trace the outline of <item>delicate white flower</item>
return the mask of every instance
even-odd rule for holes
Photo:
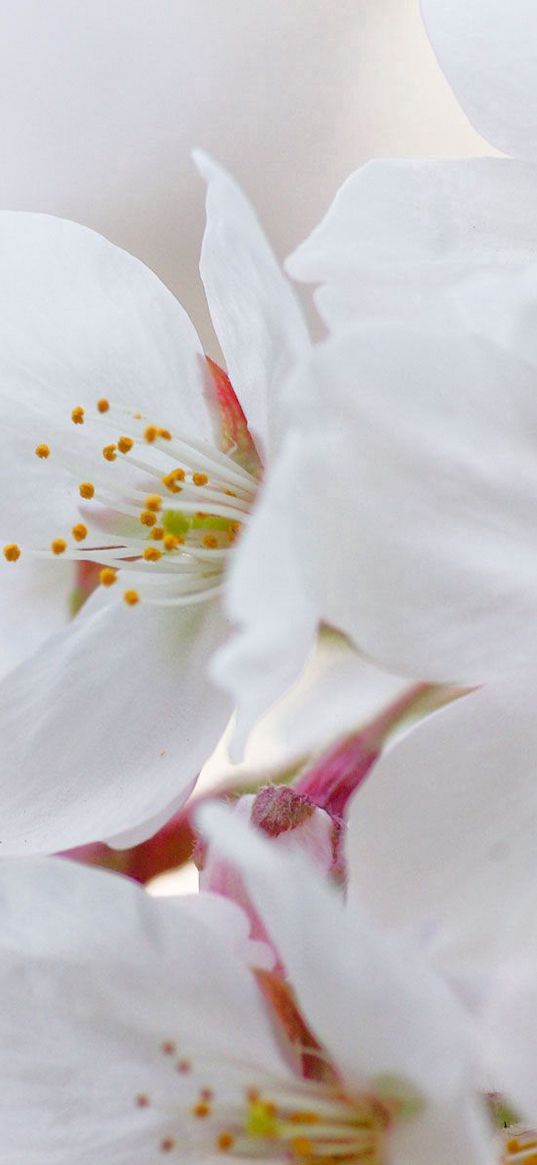
[[[216,330],[250,427],[223,372],[209,372],[196,332],[178,303],[148,269],[98,236],[74,224],[43,216],[5,213],[0,217],[1,289],[2,539],[8,561],[3,568],[27,658],[5,678],[0,690],[0,720],[3,744],[2,850],[58,849],[143,826],[146,834],[183,799],[230,717],[231,703],[206,677],[206,663],[228,629],[218,598],[233,540],[249,519],[263,463],[280,441],[283,385],[290,368],[309,343],[301,313],[246,200],[227,175],[200,154],[198,163],[209,182],[208,219],[200,265]],[[103,584],[71,625],[43,642],[43,604],[35,605],[35,592],[49,587],[53,558],[59,563],[58,592],[65,596],[65,559],[100,562]],[[6,603],[4,621],[12,619]]]
[[[537,46],[537,11],[533,0],[519,0],[512,5],[500,0],[421,0],[421,7],[426,27],[441,64],[463,107],[477,129],[492,143],[506,153],[525,158],[537,158],[537,80],[535,66]]]
[[[227,901],[203,894],[194,899],[150,901],[141,890],[115,877],[71,866],[54,859],[4,863],[0,876],[3,911],[1,971],[3,1004],[0,1034],[2,1053],[2,1146],[5,1164],[93,1165],[96,1157],[118,1165],[146,1165],[148,1160],[222,1158],[295,1162],[301,1165],[339,1161],[402,1165],[496,1162],[497,1157],[482,1100],[474,1087],[474,1024],[447,985],[408,944],[389,939],[375,931],[355,904],[349,913],[338,895],[299,854],[282,854],[225,812],[204,819],[225,857],[240,855],[240,866],[259,913],[285,961],[296,1003],[284,982],[264,973],[258,979],[273,1000],[286,1004],[287,1022],[275,1030],[281,1006],[271,1016],[245,961],[257,957],[247,946],[243,914]]]

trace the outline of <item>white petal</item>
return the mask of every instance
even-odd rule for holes
[[[144,265],[97,234],[74,223],[45,215],[0,213],[0,329],[1,411],[10,419],[20,403],[42,411],[65,410],[67,418],[73,405],[93,405],[100,396],[149,414],[157,424],[174,427],[198,437],[211,437],[210,419],[203,399],[202,352],[198,337],[185,312],[156,276]]]
[[[212,901],[210,911],[201,897],[177,900],[152,898],[130,881],[57,859],[3,862],[0,873],[2,1017],[0,1021],[2,1106],[2,1158],[6,1165],[41,1165],[45,1160],[60,1165],[93,1165],[97,1159],[116,1165],[144,1165],[160,1158],[159,1142],[167,1134],[181,1140],[200,1132],[189,1112],[200,1087],[213,1087],[219,1100],[237,1092],[254,1065],[278,1072],[282,1066],[260,995],[244,960],[244,920],[237,908],[221,899]],[[191,1060],[192,1073],[179,1074],[174,1067],[179,1057]],[[162,1055],[162,1042],[174,1041],[176,1055]],[[146,1093],[152,1105],[139,1109],[134,1098]]]
[[[289,437],[282,452],[282,472],[276,477],[270,477],[256,509],[253,520],[241,539],[227,578],[226,604],[229,615],[239,628],[238,634],[219,652],[212,665],[212,676],[232,694],[233,702],[238,705],[238,718],[231,753],[231,760],[240,760],[248,734],[256,722],[297,680],[314,646],[319,615],[305,588],[292,539],[293,535],[287,515],[291,499],[290,480],[294,480],[295,463],[295,443]]]
[[[537,80],[535,70],[535,48],[537,41],[537,13],[533,0],[517,0],[516,5],[507,5],[504,0],[450,0],[449,5],[442,0],[421,0],[422,11],[427,28],[440,62],[464,109],[477,130],[502,151],[523,157],[537,157]]]
[[[253,209],[235,182],[207,156],[197,150],[195,157],[198,168],[207,181],[207,224],[202,247],[200,269],[215,330],[225,358],[227,371],[247,418],[250,430],[263,460],[279,435],[277,410],[283,386],[291,368],[309,347],[309,338],[302,313],[294,294],[274,256]]]
[[[476,330],[495,339],[511,320],[535,307],[535,290],[532,296],[521,294],[509,312],[503,298],[508,279],[534,265],[537,246],[537,227],[534,210],[537,193],[537,169],[533,165],[498,159],[469,159],[462,161],[374,161],[360,168],[345,181],[321,223],[285,263],[292,277],[321,285],[314,295],[320,314],[332,331],[374,318],[427,321],[432,325]]]
[[[295,390],[296,421],[262,498],[257,515],[236,557],[232,581],[232,616],[239,617],[239,595],[250,594],[242,646],[233,648],[246,659],[264,634],[282,645],[286,635],[296,668],[307,608],[350,637],[358,647],[396,673],[449,682],[473,684],[533,658],[537,650],[535,580],[537,569],[537,474],[534,436],[537,419],[534,369],[481,339],[372,324],[324,345],[305,366]],[[274,584],[279,562],[290,580],[297,616],[285,588]]]
[[[419,934],[442,969],[491,973],[498,960],[520,951],[537,950],[537,859],[536,855],[537,801],[534,758],[537,750],[537,723],[535,717],[536,670],[518,680],[491,685],[451,704],[420,723],[382,757],[355,796],[350,812],[347,852],[350,894],[360,904],[364,899],[380,924]]]
[[[277,850],[224,807],[213,804],[199,809],[197,817],[204,832],[208,833],[217,851],[239,868],[255,905],[287,969],[304,1017],[350,1084],[359,1087],[376,1074],[398,1074],[408,1079],[426,1098],[443,1098],[446,1102],[457,1093],[467,1068],[468,1034],[465,1018],[445,985],[426,966],[409,944],[398,943],[373,929],[362,912],[348,916],[341,898],[299,851]]]
[[[28,560],[17,562],[13,570],[3,569],[4,563],[0,561],[0,677],[24,659],[30,656],[56,631],[66,625],[70,616],[70,597],[74,588],[73,563],[33,561]]]
[[[0,730],[2,737],[2,853],[60,850],[129,831],[146,823],[148,835],[156,815],[188,792],[201,766],[221,734],[230,714],[229,702],[206,679],[207,662],[226,631],[219,608],[214,604],[176,611],[142,604],[129,610],[122,604],[101,606],[98,594],[66,630],[55,636],[0,684]]]

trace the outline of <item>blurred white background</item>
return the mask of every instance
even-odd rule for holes
[[[95,228],[148,263],[180,297],[212,347],[196,270],[203,223],[203,188],[190,162],[190,148],[200,144],[233,171],[254,201],[279,254],[283,257],[314,226],[343,177],[372,156],[448,156],[490,152],[465,121],[436,64],[419,19],[418,0],[157,0],[96,0],[82,4],[67,0],[0,0],[0,207],[44,211],[72,218]]]

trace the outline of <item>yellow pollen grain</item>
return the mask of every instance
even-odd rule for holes
[[[71,416],[73,423],[78,424],[82,424],[84,421],[84,410],[81,406],[77,406],[72,409]]]
[[[156,562],[162,557],[162,553],[157,547],[149,546],[144,549],[143,554],[144,560],[152,562]]]
[[[14,562],[18,560],[21,554],[20,547],[14,543],[4,545],[3,550],[3,554],[5,558],[8,562]]]
[[[118,440],[118,448],[121,453],[124,454],[128,453],[133,447],[134,441],[131,437],[122,435]]]
[[[203,1119],[209,1115],[211,1111],[210,1105],[205,1101],[200,1101],[194,1105],[192,1109],[192,1115],[199,1119]]]
[[[162,439],[170,441],[173,438],[171,433],[168,429],[162,428],[158,428],[158,436]]]
[[[155,525],[157,520],[155,514],[148,510],[145,510],[140,513],[139,518],[140,523],[148,527],[151,527]]]
[[[102,448],[102,455],[107,461],[112,462],[116,460],[117,454],[117,444],[110,444]]]
[[[305,1137],[296,1137],[291,1142],[291,1147],[294,1154],[299,1157],[310,1157],[312,1150],[312,1144],[311,1140]]]
[[[132,606],[136,605],[139,601],[140,595],[135,589],[129,589],[124,592],[123,597],[124,600],[127,605]]]
[[[51,542],[50,546],[52,553],[58,556],[62,554],[66,551],[67,547],[67,542],[62,538],[56,538]]]
[[[158,430],[156,426],[152,425],[148,425],[144,432],[144,439],[149,443],[153,443],[158,435]]]
[[[176,479],[174,477],[172,473],[171,473],[162,477],[162,484],[172,493],[176,494],[180,492],[182,487],[176,483]]]
[[[145,509],[157,513],[162,507],[162,499],[160,495],[155,494],[151,494],[146,497],[144,503]]]
[[[163,544],[166,550],[171,551],[175,549],[180,545],[184,544],[184,538],[171,534],[166,534],[163,539]]]
[[[97,408],[100,413],[105,413],[109,410],[110,406],[108,399],[104,398],[100,398],[97,402]]]
[[[93,498],[95,493],[95,489],[94,485],[90,482],[84,482],[79,485],[79,495],[85,499],[89,499]]]
[[[218,1136],[216,1142],[216,1147],[221,1151],[227,1151],[231,1149],[235,1143],[235,1139],[232,1133],[224,1129]]]
[[[163,540],[165,531],[163,527],[159,526],[155,526],[151,531],[151,538],[155,540]]]
[[[207,474],[199,472],[195,472],[192,476],[193,483],[197,486],[203,486],[207,484],[209,479]]]
[[[49,457],[50,453],[50,447],[45,443],[39,443],[35,448],[35,455],[41,459],[45,459]]]
[[[74,539],[78,542],[83,541],[87,537],[88,533],[88,528],[83,523],[79,523],[74,526],[73,527],[71,532]]]
[[[107,587],[112,585],[116,582],[117,578],[117,570],[113,568],[109,567],[104,567],[100,572],[99,578],[102,585]]]
[[[203,536],[202,540],[204,548],[212,549],[216,549],[218,546],[218,541],[217,537],[213,534],[208,533]]]

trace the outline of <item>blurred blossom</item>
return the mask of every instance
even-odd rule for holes
[[[290,1161],[301,1165],[344,1149],[349,1162],[397,1160],[452,1165],[453,1159],[492,1163],[494,1137],[478,1090],[473,1061],[476,1035],[467,1013],[449,987],[408,944],[386,939],[355,907],[352,915],[303,854],[277,849],[229,813],[205,810],[204,825],[227,860],[237,854],[248,890],[287,968],[288,981],[272,970],[265,946],[248,939],[246,920],[240,909],[221,897],[205,894],[173,900],[151,898],[123,879],[53,859],[3,863],[0,887],[14,927],[2,933],[2,1047],[11,1047],[3,1088],[3,1153],[7,1165],[30,1159],[93,1165],[96,1151],[109,1162],[141,1164],[166,1153],[192,1161],[225,1155],[251,1160]]]

